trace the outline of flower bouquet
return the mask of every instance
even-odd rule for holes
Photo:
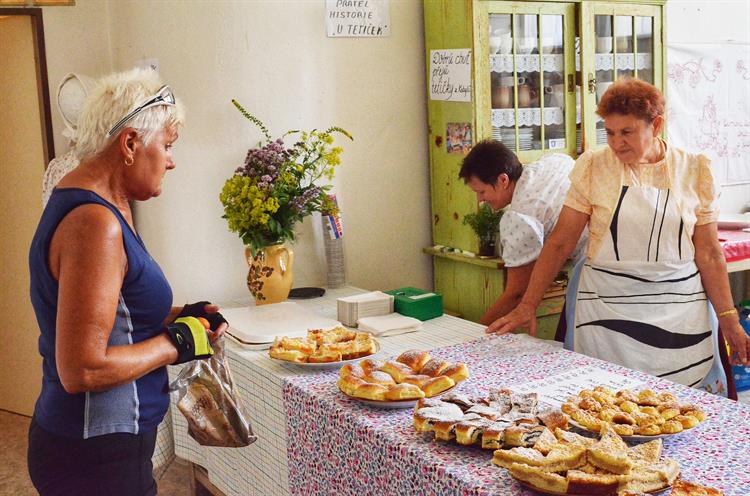
[[[262,121],[247,112],[237,101],[231,100],[238,110],[261,130],[265,140],[248,151],[244,162],[224,184],[220,197],[229,230],[238,234],[255,260],[268,248],[293,240],[295,224],[314,212],[337,212],[336,205],[328,194],[333,185],[316,184],[324,178],[331,181],[337,166],[341,164],[340,155],[344,149],[333,145],[335,132],[353,140],[347,131],[338,127],[332,127],[324,131],[289,131],[274,141]],[[251,263],[251,273],[248,277],[248,285],[258,301],[264,299],[262,278],[271,276],[273,269],[269,264],[257,263],[254,268]],[[291,260],[287,259],[281,266],[291,265]],[[284,141],[294,142],[289,147]]]

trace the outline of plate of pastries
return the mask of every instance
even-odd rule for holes
[[[453,388],[458,383],[470,377],[468,367],[463,363],[454,363],[431,357],[427,351],[410,350],[401,354],[394,360],[383,360],[367,359],[355,364],[348,364],[341,367],[337,386],[346,396],[370,405],[382,408],[413,408],[418,400],[437,396]]]
[[[552,409],[539,411],[537,393],[517,394],[507,389],[500,389],[489,393],[487,397],[472,397],[456,392],[447,393],[439,398],[429,398],[421,399],[417,402],[413,417],[414,428],[419,432],[431,432],[438,441],[454,441],[461,445],[479,445],[485,449],[496,449],[518,447],[533,447],[543,432],[557,429],[568,430],[568,419],[561,411]]]
[[[557,428],[554,433],[548,429],[541,434],[532,448],[521,447],[494,451],[492,463],[508,470],[511,476],[522,484],[544,494],[563,495],[609,495],[616,496],[635,495],[664,490],[676,482],[680,472],[680,465],[674,460],[662,456],[662,439],[655,439],[630,448],[609,424],[605,423],[601,426],[599,439],[591,438]]]
[[[571,424],[581,429],[592,432],[599,432],[603,425],[608,425],[624,439],[638,441],[672,436],[693,428],[706,419],[706,413],[696,405],[679,402],[676,396],[668,392],[657,393],[649,389],[634,391],[626,389],[615,392],[603,386],[598,386],[591,390],[583,390],[575,397],[569,399],[561,408],[571,419]]]
[[[280,337],[275,340],[269,351],[270,358],[290,362],[300,366],[321,369],[337,368],[343,365],[377,353],[380,348],[378,341],[369,333],[355,331],[340,326],[329,330],[309,330],[306,337]]]

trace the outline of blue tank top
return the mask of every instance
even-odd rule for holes
[[[154,370],[133,382],[115,387],[107,391],[70,394],[65,391],[58,376],[55,354],[56,320],[58,293],[58,284],[48,269],[48,253],[51,240],[61,220],[76,207],[86,204],[99,204],[109,209],[120,223],[127,262],[127,271],[119,295],[115,320],[108,341],[110,346],[135,344],[164,332],[163,323],[172,306],[172,291],[158,264],[150,257],[142,241],[130,227],[117,208],[92,191],[75,188],[57,188],[53,193],[43,213],[32,242],[29,255],[31,299],[41,333],[39,340],[39,351],[43,359],[43,379],[41,392],[35,407],[34,415],[40,426],[50,432],[63,436],[84,439],[111,433],[142,433],[155,429],[164,417],[169,404],[167,367]]]

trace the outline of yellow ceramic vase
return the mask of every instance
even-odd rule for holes
[[[282,244],[275,244],[261,250],[253,257],[249,247],[244,251],[249,268],[247,279],[247,286],[255,299],[256,305],[260,305],[281,302],[287,299],[293,283],[293,276],[292,267],[294,259],[294,254],[292,250],[287,248]]]

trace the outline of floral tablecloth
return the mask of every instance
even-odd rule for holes
[[[284,381],[283,395],[286,414],[289,485],[291,494],[338,495],[529,495],[536,494],[513,481],[505,470],[491,464],[492,451],[431,440],[432,435],[416,433],[412,425],[412,410],[385,410],[372,408],[343,396],[336,387],[337,371],[288,377]],[[738,403],[578,354],[558,349],[548,344],[523,336],[508,335],[499,337],[484,337],[472,342],[432,350],[431,354],[447,360],[466,362],[473,376],[459,385],[460,391],[472,394],[486,393],[489,389],[509,386],[592,365],[613,372],[641,380],[655,390],[671,390],[683,401],[699,404],[708,414],[708,420],[692,430],[664,440],[665,454],[680,463],[683,478],[721,489],[726,495],[747,496],[750,492],[750,406]]]

